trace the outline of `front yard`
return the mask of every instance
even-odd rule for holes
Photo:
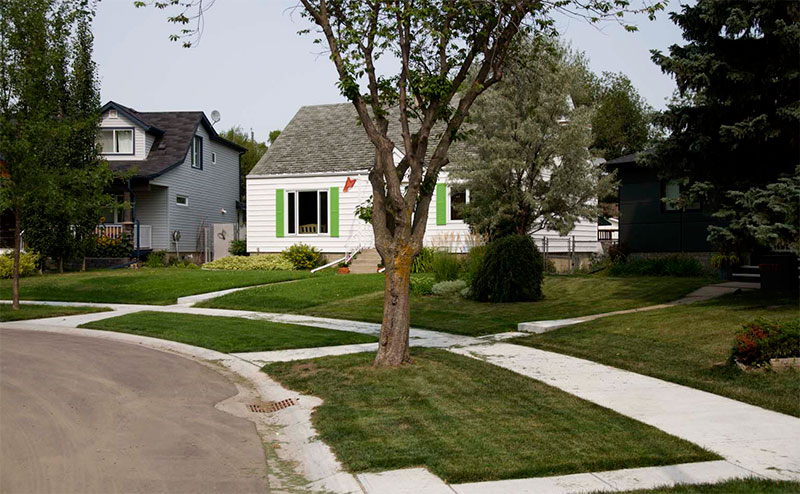
[[[21,320],[66,316],[97,312],[107,311],[109,309],[94,307],[66,307],[42,305],[25,304],[21,305],[19,310],[13,310],[11,304],[0,304],[0,322],[16,321]]]
[[[566,318],[632,308],[668,302],[679,298],[710,281],[703,278],[631,277],[619,278],[599,276],[548,276],[544,284],[544,297],[541,301],[509,304],[479,303],[456,296],[412,296],[411,309],[411,324],[416,327],[467,335],[481,335],[515,330],[517,323],[536,320]],[[380,323],[382,316],[383,292],[383,275],[348,275],[316,277],[288,285],[256,288],[231,294],[202,303],[206,307],[262,311],[285,312]]]
[[[451,483],[553,475],[709,460],[717,458],[714,454],[646,425],[582,400],[539,382],[484,362],[433,349],[413,349],[414,363],[398,369],[381,369],[372,367],[373,354],[358,354],[268,365],[264,370],[287,387],[322,398],[325,402],[313,413],[313,423],[320,436],[349,470],[354,472],[377,471],[424,465],[437,475]]]
[[[234,317],[223,317],[176,313],[150,312],[145,311],[97,321],[85,324],[80,327],[128,333],[180,342],[226,353],[266,351],[376,342],[376,337],[359,333],[323,329],[319,328]]]
[[[125,269],[94,271],[82,273],[52,274],[22,278],[20,291],[22,299],[34,300],[168,305],[176,303],[178,297],[238,287],[271,283],[299,279],[309,276],[308,271],[211,271],[181,268],[142,268],[137,270]],[[11,280],[0,280],[0,299],[11,299],[12,295]]]
[[[654,311],[613,316],[559,329],[548,333],[526,337],[512,342],[555,352],[567,354],[704,390],[784,413],[800,417],[800,375],[796,372],[745,373],[726,363],[733,345],[735,334],[743,324],[757,317],[784,319],[798,317],[798,302],[797,293],[774,294],[752,291],[731,295],[710,301]]]

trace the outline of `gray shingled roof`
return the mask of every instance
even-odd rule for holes
[[[250,172],[250,176],[289,174],[308,174],[367,170],[373,165],[375,154],[375,148],[369,140],[363,127],[359,124],[356,111],[351,103],[341,103],[324,105],[302,106],[261,159]],[[389,136],[398,148],[402,150],[402,139],[398,117],[390,118]],[[436,139],[432,137],[429,152],[436,146]]]
[[[114,171],[126,171],[136,167],[136,176],[153,178],[182,163],[187,155],[192,138],[195,134],[198,126],[204,123],[211,139],[224,144],[243,153],[245,148],[218,136],[202,111],[150,112],[139,112],[133,109],[111,102],[103,108],[113,104],[118,109],[130,114],[139,123],[154,127],[158,132],[146,159],[142,160],[128,160],[108,161],[110,168]]]

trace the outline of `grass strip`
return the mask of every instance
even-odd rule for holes
[[[322,398],[325,402],[314,411],[313,422],[322,439],[329,444],[348,470],[355,472],[379,471],[424,465],[450,483],[532,477],[710,460],[718,457],[690,443],[526,377],[481,361],[439,350],[414,348],[414,363],[397,369],[372,368],[373,354],[357,354],[267,365],[263,370],[287,387]]]
[[[152,312],[145,311],[101,320],[85,324],[80,327],[135,334],[179,342],[210,349],[225,353],[266,351],[377,342],[377,338],[373,336],[354,332],[338,331],[312,327],[233,317],[210,316],[176,313]]]

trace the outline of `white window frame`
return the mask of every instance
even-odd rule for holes
[[[188,207],[189,203],[189,201],[188,196],[179,194],[177,194],[175,198],[175,204],[178,206],[184,207]],[[182,198],[184,201],[184,203],[180,203],[178,200]]]
[[[330,188],[315,189],[317,188],[311,188],[307,189],[286,190],[284,193],[284,224],[287,226],[286,231],[286,236],[301,237],[323,237],[330,236],[331,225]],[[299,233],[299,192],[317,192],[317,233],[313,234],[303,233]],[[320,194],[325,192],[327,200],[326,202],[327,206],[327,232],[320,234],[320,221],[321,217],[320,210],[321,205]],[[294,233],[289,232],[289,194],[294,194],[294,208],[295,213],[294,224]]]
[[[116,155],[131,156],[136,154],[136,145],[135,141],[136,135],[135,127],[122,127],[104,128],[100,127],[100,132],[106,132],[110,131],[112,134],[112,142],[115,150],[109,152],[103,149],[101,153],[103,155]],[[131,152],[120,152],[116,150],[117,146],[117,137],[116,135],[118,131],[131,132]]]
[[[464,223],[464,219],[452,219],[452,197],[453,189],[451,185],[446,185],[446,208],[447,214],[446,218],[448,223]],[[466,196],[465,200],[465,204],[470,204],[470,189],[465,189]]]
[[[203,140],[202,136],[194,135],[192,139],[192,143],[190,147],[190,158],[191,168],[201,170],[203,169]],[[199,153],[197,147],[199,142]]]

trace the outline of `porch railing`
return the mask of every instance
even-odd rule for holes
[[[124,226],[120,224],[104,224],[96,226],[95,233],[99,236],[104,236],[110,238],[118,238],[122,237],[125,231]],[[142,225],[140,224],[138,228],[139,232],[138,236],[140,249],[152,249],[152,225]],[[134,224],[133,231],[133,247],[136,248],[137,244],[137,228]]]

